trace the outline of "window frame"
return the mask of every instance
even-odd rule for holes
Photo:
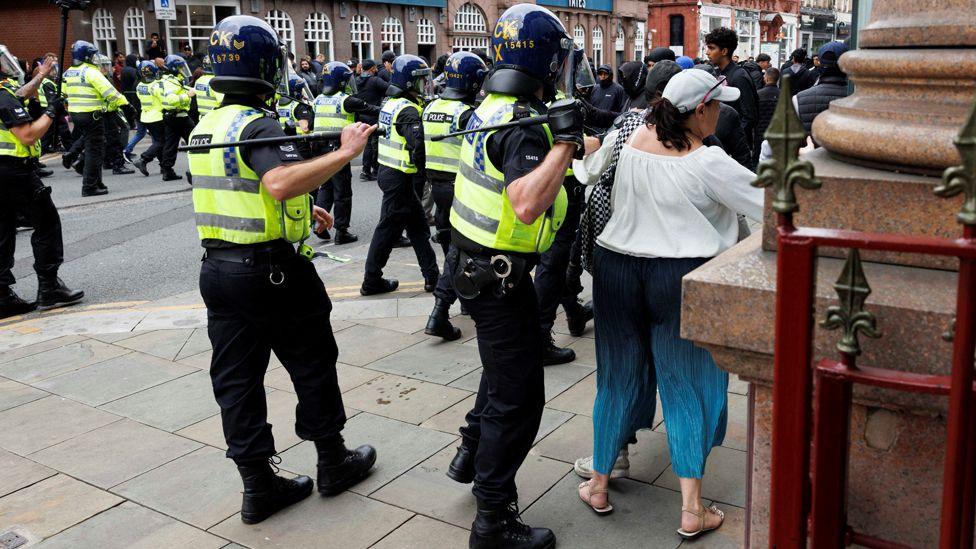
[[[390,50],[394,52],[397,56],[404,54],[404,30],[401,22],[396,16],[388,15],[383,20],[381,24],[381,50],[385,51]]]
[[[111,57],[114,53],[117,47],[117,39],[115,23],[111,11],[105,8],[98,8],[93,12],[92,21],[92,35],[94,44],[101,54]]]
[[[307,54],[313,58],[320,54],[325,54],[327,62],[334,60],[334,52],[333,29],[330,18],[324,12],[310,12],[306,18],[304,24],[304,41]],[[324,52],[322,45],[325,45]]]

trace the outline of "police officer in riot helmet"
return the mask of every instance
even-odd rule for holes
[[[334,131],[341,130],[354,122],[357,115],[365,115],[370,118],[376,118],[380,110],[378,106],[371,105],[355,95],[357,91],[357,86],[353,71],[346,63],[334,61],[323,66],[321,78],[321,94],[313,100],[314,122],[314,131]],[[336,233],[334,241],[337,246],[358,241],[358,236],[348,231],[351,222],[352,202],[353,193],[351,167],[347,165],[320,188],[316,195],[316,205],[334,214]],[[314,144],[313,148],[317,153],[328,152],[338,147],[338,141],[325,141]],[[328,231],[318,233],[318,237],[328,240],[330,236]]]
[[[162,93],[163,118],[165,133],[163,149],[160,158],[160,165],[163,181],[179,180],[183,177],[176,174],[174,170],[180,140],[187,140],[194,125],[189,115],[192,99],[196,94],[194,89],[187,88],[185,84],[191,76],[190,70],[185,59],[177,55],[170,54],[165,57],[161,73],[159,89]]]
[[[459,253],[450,266],[456,290],[475,323],[483,370],[477,398],[461,429],[462,441],[447,474],[458,482],[474,482],[473,492],[477,499],[477,517],[472,525],[469,546],[477,549],[498,547],[528,549],[555,547],[555,536],[550,529],[529,527],[519,520],[515,476],[536,437],[544,404],[543,352],[545,343],[539,332],[539,310],[530,272],[550,245],[566,214],[567,198],[562,182],[573,155],[582,156],[583,113],[572,95],[575,87],[573,43],[559,19],[548,10],[533,4],[517,4],[501,14],[490,40],[495,65],[485,85],[487,96],[469,120],[468,130],[547,113],[550,121],[544,125],[522,126],[467,135],[463,141],[451,215],[452,239]],[[568,98],[545,105],[554,100],[559,90]]]
[[[456,52],[446,59],[442,75],[445,86],[439,97],[424,108],[423,119],[426,142],[427,178],[431,185],[432,197],[436,206],[435,223],[437,230],[434,240],[440,244],[446,256],[453,253],[450,248],[451,241],[449,217],[454,195],[454,181],[458,172],[462,135],[432,142],[431,137],[465,129],[474,109],[475,102],[488,72],[486,65],[477,55],[469,52]],[[425,328],[425,334],[439,336],[448,341],[460,339],[461,331],[450,323],[449,309],[457,299],[446,265],[445,271],[439,279],[434,292],[435,304]]]
[[[397,280],[382,278],[383,271],[392,250],[405,230],[416,255],[425,282],[424,291],[433,292],[439,275],[436,257],[430,242],[430,231],[421,199],[425,180],[425,152],[424,135],[421,117],[422,102],[431,83],[431,70],[425,61],[414,55],[402,55],[393,60],[391,82],[379,118],[379,163],[378,184],[383,193],[380,217],[373,234],[366,261],[364,278],[360,291],[361,295],[371,295],[395,291],[399,284]]]
[[[329,154],[303,162],[292,143],[194,151],[187,156],[194,179],[193,200],[198,234],[206,251],[200,274],[200,291],[208,310],[208,332],[214,349],[210,369],[215,398],[220,407],[228,457],[235,461],[244,484],[241,518],[248,525],[258,522],[311,494],[313,483],[307,475],[289,479],[276,475],[271,461],[276,455],[262,382],[272,350],[289,373],[297,393],[296,431],[300,438],[313,441],[318,455],[318,492],[331,497],[366,477],[377,456],[370,445],[348,451],[341,433],[346,419],[336,374],[337,347],[330,323],[331,302],[311,261],[295,250],[308,251],[302,243],[309,235],[311,222],[328,227],[332,220],[328,213],[311,205],[309,194],[361,152],[374,127],[354,123],[343,130],[340,148]],[[209,52],[214,67],[213,90],[225,94],[222,103],[197,124],[189,140],[194,144],[285,136],[270,106],[287,70],[286,48],[270,25],[256,17],[238,15],[222,19],[213,30]]]

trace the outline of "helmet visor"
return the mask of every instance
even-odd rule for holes
[[[285,46],[281,44],[280,49],[280,78],[277,84],[277,93],[282,96],[289,96],[288,83],[292,78],[300,78],[291,66],[287,54],[287,50]]]
[[[556,84],[557,96],[568,98],[575,97],[581,94],[585,95],[595,87],[595,79],[586,56],[582,49],[575,49],[572,53],[566,57],[557,77]]]
[[[575,80],[576,65],[573,44],[570,38],[564,38],[561,42],[561,49],[563,50],[560,54],[562,58],[561,62],[556,72],[555,89],[557,98],[567,98],[574,97],[576,89]]]
[[[434,91],[434,87],[432,77],[432,70],[429,68],[422,68],[420,69],[416,69],[411,72],[412,91],[425,97],[431,97]]]
[[[178,66],[178,74],[182,76],[184,79],[188,79],[192,77],[192,73],[186,61],[184,59]]]
[[[111,68],[111,60],[108,56],[97,54],[94,60],[96,65],[98,66],[102,73],[107,75]]]
[[[295,88],[295,94],[293,100],[297,99],[301,102],[307,103],[311,102],[312,98],[312,94],[307,82],[302,78],[300,83],[296,84]]]
[[[577,65],[574,74],[574,83],[576,90],[588,95],[596,85],[596,80],[592,71],[590,62],[583,51],[579,50],[577,55],[574,55]]]
[[[0,73],[6,76],[17,79],[19,81],[23,81],[24,73],[16,57],[12,55],[6,46],[0,45]]]

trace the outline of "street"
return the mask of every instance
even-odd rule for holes
[[[59,274],[68,285],[86,291],[86,304],[139,300],[155,300],[196,290],[199,264],[202,253],[193,220],[191,189],[186,180],[167,182],[160,181],[157,163],[150,164],[150,177],[144,177],[138,172],[131,175],[112,175],[110,171],[104,171],[103,180],[110,190],[109,195],[84,198],[80,196],[81,176],[61,166],[60,156],[49,156],[45,162],[56,174],[43,181],[53,189],[53,199],[59,210],[63,227],[65,262]],[[324,243],[313,235],[308,242],[314,247],[326,246],[339,256],[345,250],[367,246],[378,217],[381,194],[376,183],[359,180],[359,158],[353,164],[354,201],[351,231],[360,236],[360,242],[339,247]],[[37,292],[29,230],[18,233],[14,273],[18,280],[15,290],[27,299]],[[181,153],[175,170],[182,176],[186,170],[186,155]],[[137,154],[148,145],[148,137],[136,149]]]

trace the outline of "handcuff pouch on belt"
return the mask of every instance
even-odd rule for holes
[[[513,290],[521,279],[527,265],[526,260],[512,255],[498,254],[489,257],[481,256],[473,256],[462,250],[458,250],[458,265],[455,272],[454,281],[455,290],[460,297],[467,299],[473,299],[481,294],[486,289],[492,287],[495,295],[500,297]]]

